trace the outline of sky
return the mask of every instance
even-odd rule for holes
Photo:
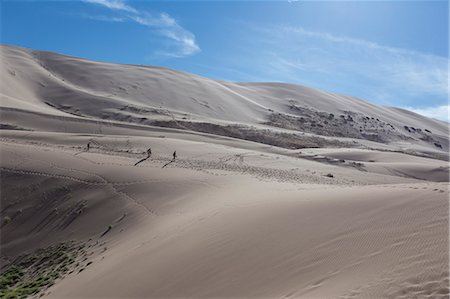
[[[449,1],[295,1],[137,1],[115,0],[49,1],[29,1],[0,0],[0,43],[41,50],[45,50],[106,62],[163,66],[220,80],[254,82],[288,82],[361,98],[380,105],[402,107],[430,117],[449,121],[448,87]]]

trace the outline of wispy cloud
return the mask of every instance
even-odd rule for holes
[[[174,42],[178,46],[178,51],[172,52],[165,52],[166,55],[176,57],[182,57],[191,55],[201,51],[196,41],[194,34],[188,31],[179,25],[176,20],[166,13],[162,13],[157,16],[154,16],[148,13],[140,13],[142,14],[130,16],[130,18],[139,24],[157,29],[158,33],[168,38]]]
[[[440,105],[442,106],[429,107],[421,108],[405,107],[405,109],[409,110],[414,112],[428,117],[437,119],[442,120],[448,122],[450,122],[450,109],[449,105]]]
[[[100,5],[104,7],[117,12],[120,16],[88,16],[88,18],[101,21],[120,22],[127,21],[131,21],[144,26],[151,28],[158,34],[167,38],[172,46],[170,51],[160,51],[159,54],[174,57],[183,57],[193,55],[201,50],[196,41],[195,35],[181,26],[176,20],[166,13],[153,14],[145,11],[139,11],[134,7],[121,0],[83,0],[84,2],[92,4]]]
[[[448,58],[424,53],[416,51],[388,46],[370,41],[332,34],[325,32],[311,31],[300,27],[280,26],[255,27],[252,31],[253,36],[248,38],[250,44],[243,45],[251,49],[259,49],[258,58],[251,58],[252,67],[258,68],[259,74],[264,74],[269,80],[297,82],[319,88],[364,98],[381,104],[414,107],[421,107],[425,101],[434,107],[447,104],[448,90]]]
[[[114,10],[124,11],[134,13],[138,13],[137,10],[132,7],[128,5],[124,2],[120,0],[84,0],[84,2],[101,5]]]

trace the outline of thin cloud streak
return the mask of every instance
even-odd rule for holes
[[[137,10],[121,1],[122,0],[83,0],[84,2],[89,3],[101,5],[113,10],[116,10],[129,12],[134,13],[138,13]]]
[[[272,26],[263,28],[254,26],[253,33],[252,45],[246,47],[262,49],[258,58],[253,60],[251,67],[257,68],[271,80],[307,83],[313,83],[313,87],[326,89],[346,94],[362,97],[383,104],[389,104],[394,103],[399,106],[415,106],[419,100],[427,99],[431,105],[438,106],[448,98],[448,66],[449,60],[445,57],[421,53],[416,51],[382,45],[370,41],[342,36],[338,36],[324,32],[310,31],[300,27],[280,26]],[[266,62],[258,66],[255,60]]]
[[[114,16],[91,16],[88,18],[100,21],[120,22],[128,20],[155,30],[158,34],[165,37],[171,41],[172,49],[171,51],[162,51],[158,53],[167,56],[180,58],[192,55],[197,53],[201,50],[195,39],[195,35],[178,24],[178,22],[166,13],[152,14],[148,12],[140,12],[133,7],[120,0],[83,0],[84,2],[92,4],[97,4],[120,13],[120,17]]]

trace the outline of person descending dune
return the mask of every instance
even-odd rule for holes
[[[151,158],[152,152],[150,147],[147,151],[147,157],[144,158],[135,163],[134,166],[136,166],[141,163]]]
[[[162,166],[162,168],[164,168],[168,165],[175,162],[177,157],[177,155],[176,151],[173,152],[173,156],[172,160],[171,160],[167,163]]]

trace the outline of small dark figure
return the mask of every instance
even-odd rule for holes
[[[173,156],[173,160],[171,161],[175,161],[177,156],[176,151],[174,151]]]
[[[90,149],[90,142],[88,142],[87,145],[87,151],[91,150]]]
[[[152,152],[150,147],[147,151],[147,157],[144,158],[140,160],[134,164],[136,166],[141,163],[149,159],[150,159]]]
[[[168,165],[175,162],[175,161],[177,157],[176,151],[174,151],[173,154],[173,159],[167,163],[162,166],[162,168],[164,168]]]

